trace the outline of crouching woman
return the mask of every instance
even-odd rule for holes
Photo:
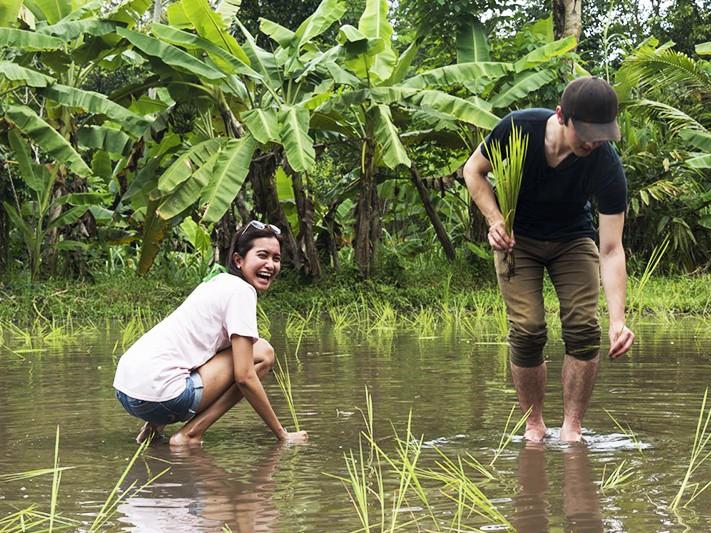
[[[176,422],[187,422],[170,439],[170,445],[200,444],[206,430],[245,396],[252,406],[279,440],[295,442],[308,440],[306,431],[286,432],[273,410],[261,381],[273,367],[275,361],[274,350],[268,342],[258,337],[256,316],[257,293],[267,290],[280,270],[280,230],[275,226],[252,221],[237,231],[232,242],[227,273],[222,273],[199,285],[176,310],[139,339],[120,359],[113,384],[119,401],[128,413],[146,422],[136,438],[139,443],[155,434],[160,434],[165,425]]]

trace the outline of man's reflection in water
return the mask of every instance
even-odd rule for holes
[[[563,509],[565,516],[565,531],[578,532],[600,532],[604,530],[597,491],[592,479],[587,447],[580,443],[572,443],[562,450],[564,467],[562,488],[563,494]],[[549,530],[550,503],[547,494],[549,486],[546,470],[546,453],[557,453],[557,450],[547,450],[543,444],[526,442],[519,451],[518,474],[521,491],[513,499],[514,512],[512,523],[518,532],[544,532]]]
[[[272,499],[276,483],[272,478],[284,446],[277,444],[268,449],[255,464],[255,471],[250,467],[243,472],[229,473],[215,463],[209,453],[200,447],[170,448],[164,445],[149,449],[147,462],[153,475],[170,465],[170,470],[142,493],[122,503],[118,509],[119,521],[130,524],[130,530],[134,532],[169,532],[220,531],[225,524],[235,533],[269,533],[275,531],[279,516]],[[145,482],[146,476],[138,480],[137,486]]]

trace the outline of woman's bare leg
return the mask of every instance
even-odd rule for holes
[[[202,366],[197,369],[203,381],[203,396],[198,409],[198,414],[189,421],[177,432],[170,439],[170,445],[183,445],[200,444],[205,431],[244,397],[234,380],[234,366],[231,348],[219,353]],[[256,372],[261,380],[273,368],[275,359],[273,347],[266,341],[260,338],[253,348],[253,354]]]

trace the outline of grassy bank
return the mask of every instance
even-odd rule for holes
[[[371,314],[380,305],[399,314],[416,314],[426,309],[436,315],[451,310],[458,312],[488,313],[496,311],[501,305],[493,271],[486,266],[474,265],[462,260],[450,265],[435,258],[413,263],[404,268],[398,265],[382,269],[381,274],[369,280],[362,280],[352,268],[329,274],[317,281],[306,281],[291,273],[285,273],[267,294],[260,296],[260,304],[267,316],[287,315],[296,312],[305,314],[314,309],[324,315],[334,309],[366,307]],[[31,284],[26,276],[10,276],[0,281],[0,320],[19,323],[41,319],[60,322],[69,319],[80,324],[110,320],[126,321],[139,314],[157,317],[165,316],[182,302],[200,280],[187,278],[169,281],[158,275],[140,277],[129,270],[119,274],[99,277],[93,281],[53,279]],[[682,315],[711,316],[711,274],[654,276],[641,288],[637,276],[630,276],[628,300],[632,312],[669,318]],[[551,284],[546,282],[546,303],[549,313],[557,312],[557,303]],[[605,302],[601,290],[601,311],[605,312]]]

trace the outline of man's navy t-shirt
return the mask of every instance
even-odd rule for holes
[[[528,137],[528,146],[514,224],[514,234],[539,240],[552,241],[566,241],[585,236],[595,239],[596,235],[591,212],[591,200],[595,201],[600,214],[617,214],[625,211],[627,203],[627,185],[620,159],[609,142],[605,142],[586,157],[577,157],[573,153],[554,168],[549,167],[545,158],[544,145],[546,123],[554,112],[547,109],[530,109],[510,113],[493,129],[484,141],[482,153],[487,158],[487,149],[492,139],[497,139],[504,155],[511,128],[512,120]]]

